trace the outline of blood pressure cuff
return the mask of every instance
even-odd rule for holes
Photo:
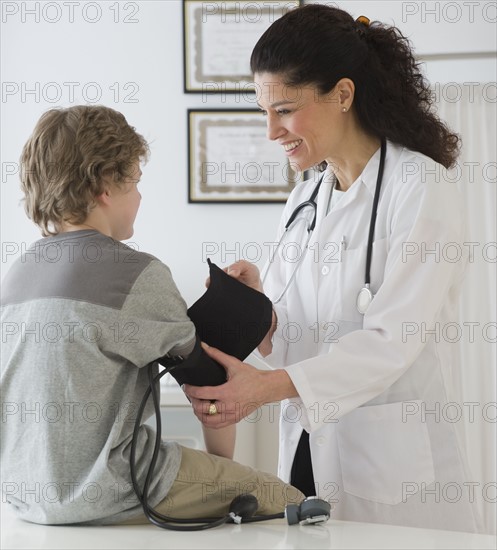
[[[272,302],[262,293],[249,287],[230,276],[208,259],[210,274],[210,283],[208,289],[188,310],[188,315],[196,327],[197,341],[194,349],[187,359],[170,372],[179,384],[187,383],[194,385],[218,385],[226,382],[226,370],[208,356],[200,346],[199,340],[243,361],[262,341],[269,330],[272,322]]]
[[[164,367],[172,367],[170,373],[180,385],[185,384],[189,384],[199,386],[215,386],[225,383],[227,379],[225,369],[219,364],[207,355],[201,346],[201,341],[197,334],[194,348],[190,354],[184,359],[181,357],[165,357],[158,360]]]

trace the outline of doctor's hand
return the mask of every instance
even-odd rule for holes
[[[245,260],[240,260],[223,269],[227,274],[248,286],[263,293],[262,281],[261,283],[259,268],[256,265]],[[208,278],[205,285],[208,287],[210,282],[210,278]]]
[[[240,260],[225,268],[227,274],[248,286],[263,293],[263,289],[259,270],[256,265],[245,260]]]
[[[184,391],[191,402],[196,416],[207,428],[222,428],[238,422],[258,408],[267,403],[280,400],[298,395],[295,388],[288,375],[283,369],[268,371],[260,370],[254,367],[203,343],[204,350],[213,359],[219,363],[226,369],[228,381],[224,384],[217,386],[198,386],[184,385]]]

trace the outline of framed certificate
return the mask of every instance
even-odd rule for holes
[[[254,46],[266,29],[278,18],[301,4],[303,0],[227,0],[219,1],[195,0],[183,0],[184,84],[184,92],[189,93],[232,93],[253,91],[252,77],[250,69],[250,57]]]
[[[280,145],[267,139],[266,132],[266,121],[259,110],[247,110],[237,109],[217,110],[211,109],[195,110],[189,109],[188,114],[188,150],[189,154],[188,189],[188,202],[193,203],[258,203],[265,202],[270,203],[285,202],[294,186],[303,179],[301,172],[289,162],[283,149]]]

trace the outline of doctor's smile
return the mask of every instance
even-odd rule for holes
[[[283,144],[283,146],[286,152],[289,154],[293,153],[296,149],[303,141],[304,140],[297,140],[286,144]]]

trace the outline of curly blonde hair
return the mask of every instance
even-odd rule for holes
[[[75,224],[83,223],[94,206],[96,197],[105,190],[104,177],[112,177],[114,185],[121,186],[137,160],[146,161],[150,150],[146,140],[131,127],[121,113],[104,106],[81,106],[48,110],[42,115],[21,153],[21,185],[24,195],[24,207],[29,218],[40,227],[44,236],[58,234],[64,222]]]

